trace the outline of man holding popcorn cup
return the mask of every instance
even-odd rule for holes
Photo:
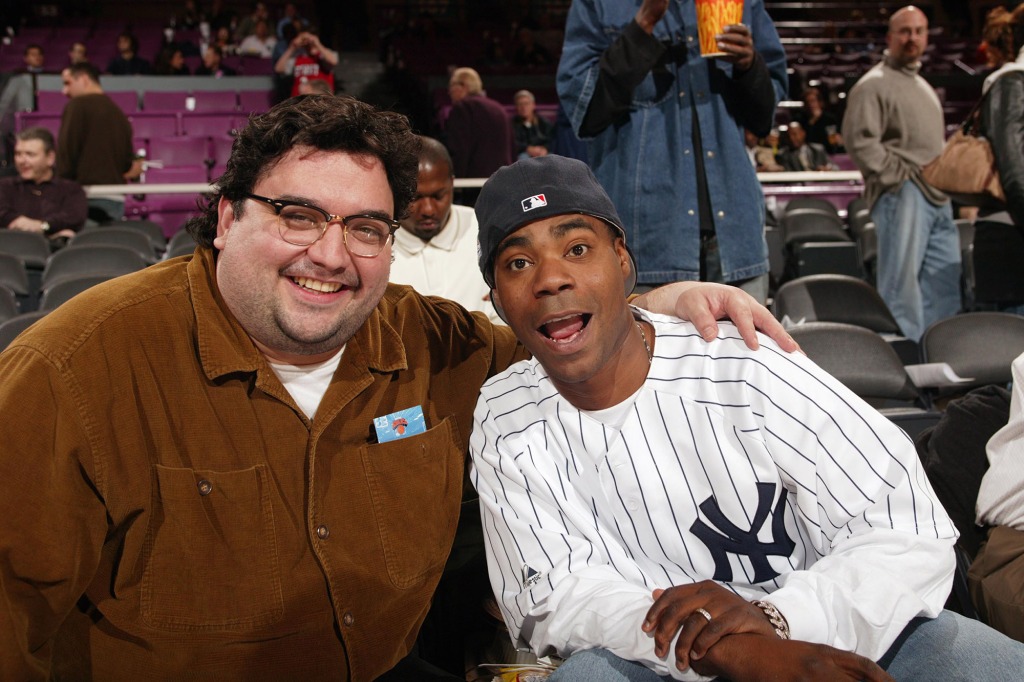
[[[637,259],[639,284],[649,286],[669,281],[698,279],[736,284],[764,302],[768,285],[768,263],[764,232],[764,195],[745,151],[743,127],[763,138],[771,128],[777,103],[787,92],[785,53],[762,0],[645,0],[641,3],[616,0],[575,0],[570,9],[557,83],[560,99],[579,138],[589,141],[590,166],[618,209]]]

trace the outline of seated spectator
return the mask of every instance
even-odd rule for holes
[[[87,47],[83,42],[76,41],[71,44],[68,53],[68,65],[71,65],[88,62]]]
[[[17,73],[40,74],[44,72],[45,54],[42,46],[35,44],[30,44],[25,47],[23,54],[23,59],[24,65],[16,71]]]
[[[207,75],[216,77],[231,76],[237,75],[237,71],[231,67],[222,64],[223,54],[222,50],[219,46],[211,44],[207,48],[203,55],[203,63],[196,70],[195,75]]]
[[[547,155],[554,136],[554,124],[537,114],[535,97],[529,90],[519,90],[514,97],[516,112],[512,122],[514,140],[518,159]]]
[[[234,36],[234,42],[239,43],[249,36],[255,33],[256,25],[261,21],[265,21],[269,22],[270,18],[269,12],[265,3],[259,0],[253,4],[252,12],[241,19],[238,23]]]
[[[221,51],[221,55],[233,55],[237,50],[237,45],[232,38],[232,34],[230,28],[226,26],[222,26],[217,28],[214,34],[214,39],[211,44],[217,46]]]
[[[339,56],[337,52],[324,46],[315,33],[307,31],[297,34],[275,63],[275,72],[282,76],[290,76],[292,80],[291,96],[299,94],[299,87],[303,82],[313,80],[325,80],[333,91],[334,85],[333,69],[339,64]]]
[[[276,24],[275,33],[276,37],[280,40],[286,40],[290,41],[294,36],[286,38],[284,31],[285,26],[295,23],[297,24],[298,32],[305,30],[308,26],[309,22],[299,14],[298,10],[294,2],[286,2],[283,8],[282,16]]]
[[[84,190],[79,183],[55,176],[56,153],[53,136],[49,130],[41,127],[30,127],[17,134],[14,149],[14,160],[18,175],[0,179],[0,226],[10,229],[40,233],[54,240],[70,237],[82,227],[87,217],[87,202]]]
[[[776,160],[774,154],[770,148],[761,144],[760,140],[752,131],[744,129],[746,149],[752,164],[755,168],[757,172],[777,172],[785,169]]]
[[[451,158],[443,144],[433,138],[421,137],[416,193],[408,208],[408,216],[401,221],[401,228],[395,233],[390,281],[411,286],[422,294],[445,297],[455,301],[470,311],[483,311],[493,322],[501,323],[489,300],[489,292],[476,264],[478,225],[472,208],[453,204],[454,187]]]
[[[789,148],[779,153],[777,159],[786,171],[820,171],[835,170],[835,166],[831,162],[823,145],[808,143],[805,129],[799,122],[794,121],[789,124],[787,132],[789,143]]]
[[[532,29],[524,25],[519,28],[516,35],[516,45],[512,62],[518,66],[533,67],[544,66],[552,64],[554,60],[550,52],[542,45],[537,43]]]
[[[473,419],[470,479],[479,492],[491,584],[514,644],[567,659],[551,677],[563,681],[727,678],[733,682],[769,680],[1007,680],[1024,670],[1024,647],[979,622],[942,609],[954,576],[956,530],[929,485],[908,435],[799,353],[786,354],[767,339],[756,352],[745,347],[735,330],[723,325],[717,338],[705,343],[693,324],[628,305],[622,291],[632,291],[637,272],[616,208],[587,167],[578,161],[553,156],[524,160],[496,172],[484,186],[476,206],[480,230],[480,269],[492,290],[492,301],[531,355],[484,383]]]
[[[197,5],[196,0],[184,0],[183,6],[180,12],[171,18],[170,24],[172,28],[191,30],[198,29],[204,18]]]
[[[171,44],[163,47],[158,55],[153,67],[153,74],[158,75],[188,75],[191,73],[185,62],[184,55],[182,49],[176,45]]]
[[[236,11],[223,0],[212,0],[207,14],[211,30],[216,34],[220,28],[227,28],[229,37],[227,43],[231,42],[230,37],[234,32],[237,27],[239,20]]]
[[[843,145],[838,121],[835,116],[824,110],[824,104],[821,91],[813,86],[804,90],[804,108],[797,118],[806,132],[807,141],[812,144],[818,144],[824,147],[828,154],[844,153],[845,149]]]
[[[269,59],[272,55],[277,42],[276,37],[270,33],[269,21],[262,20],[257,22],[254,33],[244,38],[238,46],[238,54],[245,56],[252,56]]]
[[[138,55],[138,40],[133,34],[126,32],[119,35],[117,39],[117,47],[118,55],[108,63],[107,72],[113,75],[130,75],[147,74],[151,72],[151,66],[149,62]]]
[[[501,104],[486,96],[480,76],[475,69],[463,67],[453,70],[449,84],[449,94],[453,104],[445,126],[447,137],[447,144],[452,156],[454,173],[457,177],[470,178],[487,178],[500,167],[512,162],[511,130],[507,116]],[[477,192],[468,192],[469,195],[475,196]]]
[[[981,547],[970,568],[968,577],[973,601],[984,620],[998,630],[1024,643],[1024,514],[1024,354],[1013,361],[1013,386],[1008,423],[989,440],[987,450],[989,468],[983,476],[977,499],[977,525],[990,528],[987,540]]]

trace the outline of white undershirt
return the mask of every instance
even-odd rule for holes
[[[269,363],[271,368],[289,393],[308,418],[312,420],[321,401],[338,366],[344,350],[344,345],[337,353],[327,360],[320,363],[299,366],[285,363]]]

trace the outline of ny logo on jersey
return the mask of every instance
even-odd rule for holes
[[[715,527],[710,527],[701,519],[697,519],[688,529],[707,546],[715,562],[714,580],[728,582],[732,580],[733,574],[728,557],[729,553],[748,556],[754,571],[752,583],[760,583],[773,579],[780,574],[770,566],[768,555],[789,556],[796,545],[786,532],[784,520],[785,506],[788,492],[784,487],[773,511],[771,505],[775,487],[772,483],[757,483],[758,503],[750,530],[743,530],[731,522],[723,513],[715,497],[711,496],[699,505],[701,512]],[[770,512],[772,516],[772,543],[762,542],[757,537]]]

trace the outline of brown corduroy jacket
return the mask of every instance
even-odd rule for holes
[[[349,343],[312,423],[304,416],[228,309],[215,287],[213,254],[201,249],[197,258],[173,260],[99,286],[55,310],[0,356],[0,680],[372,680],[408,652],[429,606],[455,532],[473,410],[482,381],[526,355],[509,330],[438,299],[426,299],[406,287],[389,286],[381,303]],[[377,444],[372,419],[420,405],[428,431],[394,441]]]

